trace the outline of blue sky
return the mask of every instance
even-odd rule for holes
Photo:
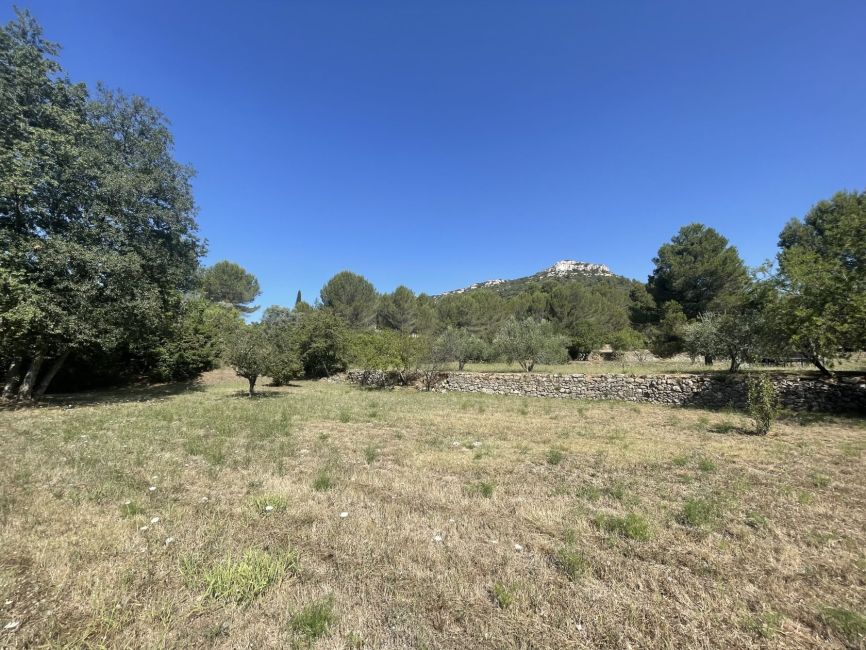
[[[73,79],[106,84],[146,96],[172,119],[178,159],[193,164],[201,234],[209,240],[208,262],[231,258],[257,275],[264,290],[259,304],[291,304],[299,287],[311,301],[328,277],[345,268],[364,274],[383,292],[401,284],[432,294],[485,279],[528,275],[563,258],[605,263],[620,274],[645,280],[655,251],[685,223],[700,220],[727,235],[751,265],[773,256],[782,224],[839,189],[866,189],[866,3],[861,0],[679,2],[457,2],[118,2],[19,0],[63,47],[61,60]]]

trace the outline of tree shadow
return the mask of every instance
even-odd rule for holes
[[[58,407],[72,408],[81,406],[156,401],[164,400],[191,392],[195,393],[204,391],[204,386],[199,379],[165,384],[153,384],[147,385],[139,384],[113,388],[88,390],[76,393],[65,393],[47,394],[31,402],[16,402],[0,403],[0,410],[11,410],[25,408]]]
[[[290,394],[285,391],[274,390],[268,391],[257,390],[251,398],[247,390],[240,390],[238,391],[234,391],[223,397],[223,399],[228,399],[233,400],[242,399],[250,401],[254,401],[285,397]]]

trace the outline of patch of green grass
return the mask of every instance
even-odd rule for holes
[[[250,505],[256,512],[265,513],[275,511],[283,511],[287,509],[289,502],[285,496],[276,494],[267,494],[265,495],[259,495],[255,496],[250,499]]]
[[[626,499],[626,488],[624,484],[620,482],[617,482],[605,489],[605,493],[609,496],[617,501],[622,502]]]
[[[642,516],[636,513],[629,513],[624,516],[607,515],[600,513],[595,516],[595,524],[599,529],[611,534],[630,539],[641,541],[646,541],[650,539],[650,529],[648,521]]]
[[[351,421],[352,417],[350,412],[346,409],[341,409],[338,414],[338,418],[341,423],[347,423]]]
[[[515,599],[514,589],[507,586],[500,582],[495,582],[492,587],[490,592],[492,600],[502,609],[507,609],[512,605]]]
[[[329,597],[313,602],[292,614],[289,619],[288,626],[293,635],[309,645],[325,635],[336,622],[336,617],[333,604],[333,595]]]
[[[842,608],[824,607],[820,613],[820,617],[824,624],[845,639],[852,647],[856,647],[866,639],[866,616],[856,612]]]
[[[816,473],[811,476],[812,484],[817,488],[824,488],[828,487],[831,483],[831,477],[821,474]]]
[[[295,572],[298,568],[298,555],[291,551],[276,555],[260,550],[250,549],[239,559],[228,557],[202,573],[201,578],[205,588],[205,595],[211,598],[235,602],[241,604],[248,604],[272,585],[280,581],[287,572]]]
[[[718,514],[718,508],[716,504],[709,500],[701,498],[691,498],[685,502],[682,509],[676,518],[682,524],[694,527],[698,527],[709,524]]]
[[[703,472],[707,472],[708,473],[714,471],[717,467],[716,463],[712,459],[706,458],[701,458],[698,463],[698,469]]]
[[[333,486],[333,480],[330,474],[327,470],[320,470],[315,477],[312,484],[313,489],[320,492],[329,491]]]
[[[774,611],[768,611],[761,614],[748,617],[744,623],[744,627],[756,636],[765,639],[771,639],[780,631],[783,618],[782,614]]]
[[[130,502],[122,504],[120,508],[121,516],[124,517],[131,517],[145,513],[145,509],[134,502],[130,500]]]
[[[554,559],[556,565],[570,580],[574,581],[585,573],[588,565],[587,561],[583,553],[569,545],[561,547],[555,554]]]
[[[377,459],[379,455],[379,450],[374,446],[366,446],[363,451],[365,460],[368,465],[374,463]]]
[[[675,456],[672,460],[673,465],[679,467],[683,467],[687,465],[689,459],[687,455],[682,454]]]
[[[547,454],[546,459],[548,464],[557,465],[561,463],[564,459],[564,455],[562,451],[557,449],[550,449]]]
[[[495,486],[493,482],[481,480],[467,486],[466,492],[472,496],[479,496],[485,498],[491,498],[494,492]]]
[[[601,489],[593,485],[581,485],[575,492],[575,496],[591,501],[595,501],[599,499],[602,493]]]
[[[769,523],[767,518],[759,512],[751,511],[746,514],[745,523],[750,527],[756,529],[763,529],[768,527]]]

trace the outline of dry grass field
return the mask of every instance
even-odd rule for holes
[[[766,439],[745,434],[751,423],[740,414],[642,405],[376,390],[326,382],[302,382],[286,388],[264,388],[254,401],[241,396],[244,384],[223,372],[190,389],[171,387],[89,394],[32,409],[0,410],[0,647],[257,648],[863,648],[866,622],[866,420],[788,415]]]

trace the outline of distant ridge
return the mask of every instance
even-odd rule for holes
[[[572,260],[560,260],[551,266],[530,276],[508,280],[504,279],[494,279],[472,284],[467,287],[444,292],[440,296],[459,294],[478,289],[489,288],[504,293],[511,293],[515,289],[521,288],[525,285],[539,282],[549,279],[569,279],[577,277],[616,277],[606,265]]]

